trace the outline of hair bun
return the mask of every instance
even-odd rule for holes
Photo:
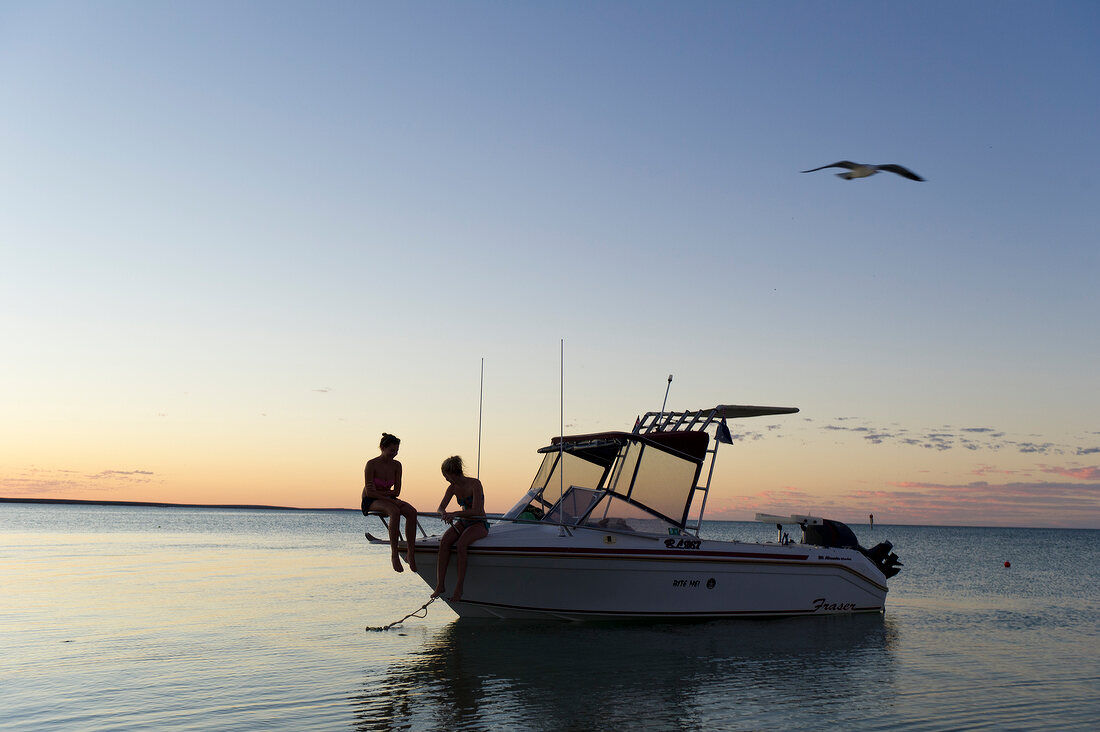
[[[442,471],[448,474],[465,477],[464,470],[464,464],[461,457],[456,455],[457,456],[452,456],[443,461],[441,467]]]

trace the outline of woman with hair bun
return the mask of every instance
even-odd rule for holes
[[[365,484],[362,495],[362,511],[365,516],[371,510],[387,516],[392,562],[395,571],[402,572],[398,546],[400,517],[405,517],[407,548],[406,559],[411,569],[415,572],[416,566],[414,553],[417,521],[417,511],[412,505],[398,498],[401,491],[402,465],[395,458],[399,451],[400,441],[396,436],[383,432],[379,446],[381,454],[367,462],[364,470]]]
[[[451,525],[440,540],[437,564],[437,585],[431,597],[439,597],[445,593],[445,582],[451,548],[453,544],[457,554],[457,574],[455,588],[450,601],[461,601],[467,562],[467,549],[470,544],[488,534],[489,524],[485,518],[483,486],[477,478],[465,476],[462,459],[458,456],[453,456],[443,461],[441,468],[442,474],[449,484],[438,510],[443,521]],[[446,510],[452,496],[457,502],[460,509],[451,513]]]

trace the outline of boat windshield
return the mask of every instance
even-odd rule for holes
[[[684,521],[699,465],[653,445],[635,442],[630,444],[626,456],[622,461],[623,469],[616,472],[613,491],[621,496],[628,499],[680,524]]]
[[[620,531],[656,534],[670,534],[669,529],[681,528],[676,524],[664,518],[658,517],[613,493],[605,493],[602,498],[583,523],[587,526]]]
[[[543,519],[551,523],[561,523],[569,525],[575,525],[588,514],[593,505],[601,498],[602,492],[576,486],[572,486]]]
[[[576,486],[593,490],[600,488],[607,470],[607,466],[589,459],[582,453],[562,452],[547,452],[527,494],[503,516],[504,519],[523,520],[541,520],[563,496],[562,488]]]
[[[591,526],[649,533],[667,533],[668,529],[684,527],[701,465],[701,455],[706,449],[706,433],[676,433],[675,439],[661,435],[645,437],[622,433],[608,433],[590,437],[599,439],[567,438],[565,450],[544,447],[544,458],[529,491],[503,518]],[[687,446],[691,453],[678,449]]]

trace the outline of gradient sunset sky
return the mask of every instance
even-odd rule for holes
[[[721,450],[708,517],[748,519],[756,512],[812,512],[847,521],[1100,528],[1100,5],[1094,2],[458,2],[34,2],[0,4],[0,496],[357,508],[364,464],[384,430],[401,436],[406,499],[434,511],[444,487],[437,466],[452,453],[477,462],[480,360],[485,363],[481,472],[490,511],[506,510],[528,486],[541,448],[559,429],[559,343],[564,339],[564,412],[567,432],[630,429],[637,414],[660,408],[670,372],[672,410],[727,403],[799,406],[800,414],[730,422],[738,442]],[[842,160],[903,164],[928,179],[921,184],[887,173],[852,182],[803,170]]]

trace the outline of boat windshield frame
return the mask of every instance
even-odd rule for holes
[[[599,505],[610,507],[613,502],[622,502],[644,515],[674,529],[685,529],[709,442],[707,432],[656,433],[645,435],[619,432],[554,438],[551,444],[539,450],[544,456],[531,487],[520,502],[503,516],[505,520],[534,521],[582,527]],[[603,519],[593,524],[597,529],[619,524],[605,515]],[[584,511],[578,511],[576,504],[582,491],[586,495]],[[560,488],[560,495],[547,495],[556,485]],[[565,461],[564,475],[558,469],[560,461]]]
[[[698,410],[648,412],[637,418],[632,432],[609,432],[552,438],[551,444],[539,450],[545,456],[531,487],[520,501],[501,518],[508,521],[544,521],[551,511],[567,494],[566,486],[602,493],[601,499],[592,502],[585,516],[579,517],[574,525],[579,526],[606,500],[609,508],[613,501],[625,501],[630,508],[667,524],[669,534],[701,530],[719,445],[735,443],[725,420],[799,413],[798,407],[785,407],[720,404],[714,407]],[[676,458],[692,468],[690,480],[687,472],[669,476],[687,487],[671,486],[672,499],[659,506],[652,505],[654,498],[661,503],[661,475],[653,482],[646,475],[645,500],[635,491],[645,452],[665,458],[670,474],[677,472],[678,463],[666,460]],[[560,485],[556,501],[545,492],[555,481]],[[698,503],[697,517],[689,524],[689,516]],[[604,511],[605,518],[612,523],[620,520]],[[631,464],[632,446],[637,448],[633,454],[637,459]],[[617,489],[625,478],[625,490]],[[558,473],[559,463],[564,463],[563,472]],[[628,528],[632,533],[644,533]]]

